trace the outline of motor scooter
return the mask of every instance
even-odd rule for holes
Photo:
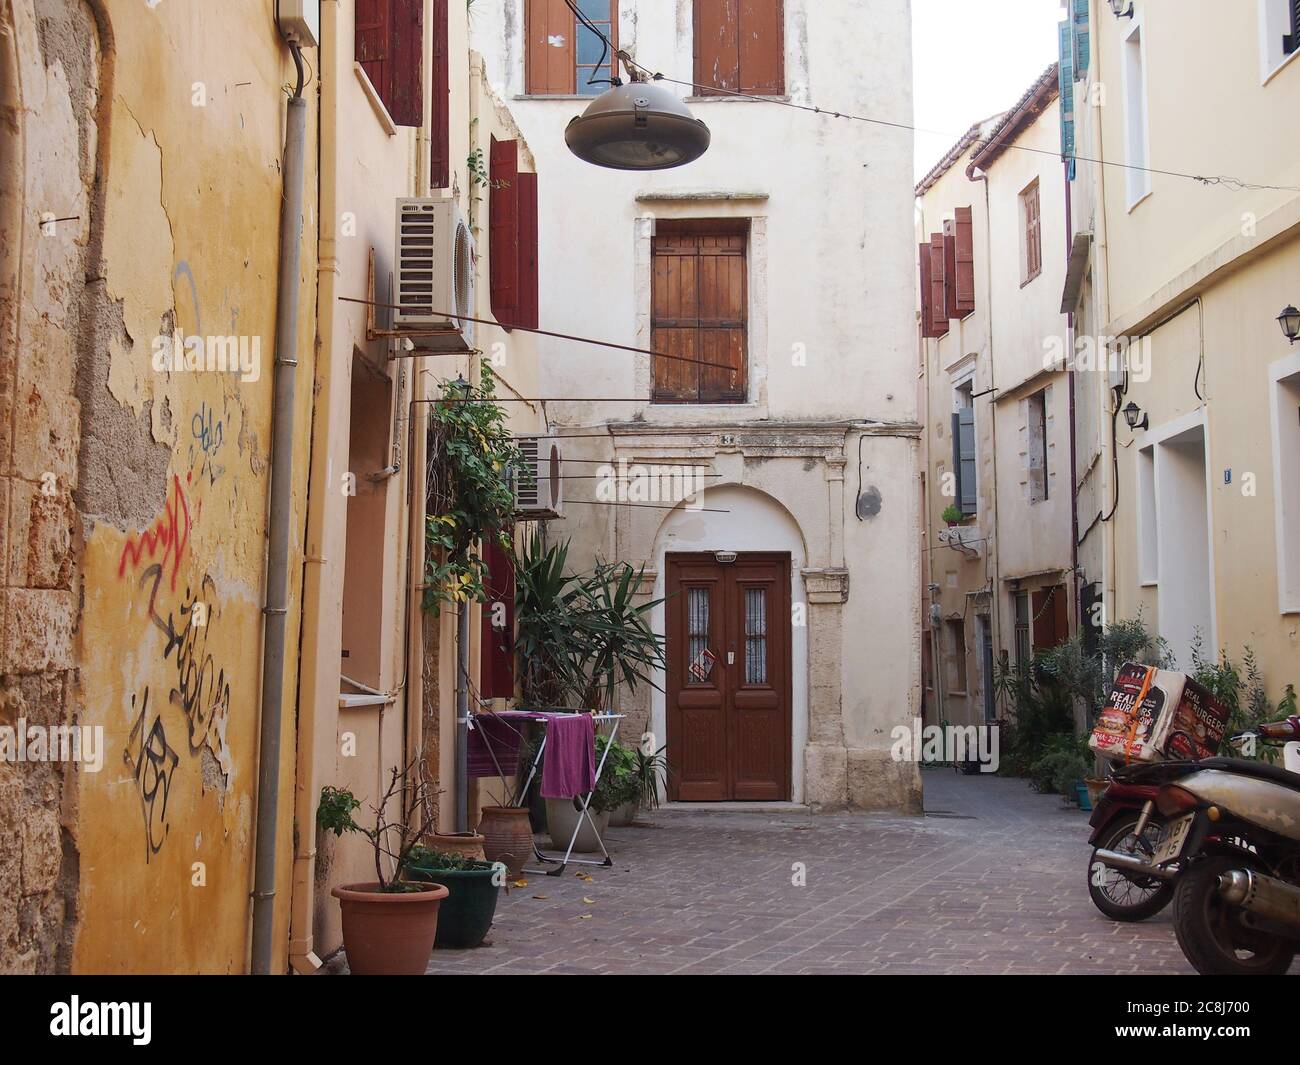
[[[1155,808],[1167,823],[1150,858],[1098,851],[1098,859],[1111,868],[1173,883],[1174,928],[1181,950],[1198,972],[1215,975],[1285,974],[1300,948],[1300,714],[1233,736],[1231,743],[1247,746],[1257,742],[1284,744],[1284,765],[1239,758],[1217,757],[1196,762],[1162,763],[1168,777],[1156,793]]]

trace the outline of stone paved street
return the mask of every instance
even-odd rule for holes
[[[1087,816],[1054,796],[1034,795],[1023,781],[926,771],[926,817],[715,812],[693,809],[661,810],[634,827],[609,830],[614,869],[570,866],[562,878],[528,875],[528,886],[503,895],[488,945],[469,951],[434,951],[430,973],[1035,973],[1191,973],[1175,942],[1169,910],[1142,924],[1109,922],[1094,909],[1085,892]],[[806,863],[807,887],[792,886],[792,864]],[[576,877],[576,867],[591,872],[592,882]]]

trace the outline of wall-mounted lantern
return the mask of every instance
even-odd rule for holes
[[[1118,18],[1126,17],[1132,19],[1135,13],[1132,0],[1109,0],[1109,5],[1114,15]]]
[[[1295,344],[1300,337],[1300,311],[1293,305],[1288,305],[1279,315],[1277,319],[1283,333],[1291,344]]]
[[[1131,401],[1122,409],[1127,424],[1131,430],[1149,430],[1149,417],[1135,402]]]

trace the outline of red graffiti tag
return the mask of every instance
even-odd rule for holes
[[[159,563],[165,570],[170,558],[170,589],[175,589],[178,568],[186,547],[192,525],[188,504],[179,479],[174,474],[172,493],[165,506],[163,515],[148,529],[141,532],[138,539],[129,538],[123,548],[119,561],[119,579],[125,575],[129,566],[133,569],[146,557]]]

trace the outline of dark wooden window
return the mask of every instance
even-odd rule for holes
[[[948,652],[949,656],[949,693],[954,694],[964,694],[967,690],[968,679],[967,664],[967,651],[964,619],[946,619],[945,626],[948,634],[949,646]]]
[[[516,325],[533,329],[539,328],[539,268],[538,191],[538,177],[536,173],[523,172],[518,175],[519,187],[518,209],[519,215],[519,292],[517,304]]]
[[[526,12],[526,91],[533,95],[598,95],[609,87],[610,80],[617,72],[617,61],[613,49],[608,48],[598,35],[580,21],[564,0],[528,0]],[[618,39],[618,0],[576,0],[576,4],[588,21],[602,31],[617,49]]]
[[[417,127],[423,125],[423,77],[422,73],[424,0],[357,0],[354,33],[354,54],[396,125]]]
[[[450,120],[449,103],[450,85],[448,33],[449,23],[448,0],[432,0],[433,38],[433,75],[431,128],[430,183],[433,188],[450,188]]]
[[[923,338],[939,338],[948,332],[946,321],[942,331],[936,331],[934,324],[932,270],[932,250],[929,241],[919,244],[919,275],[921,334]]]
[[[504,325],[516,324],[520,290],[519,269],[519,199],[518,142],[514,140],[499,141],[492,137],[490,148],[489,237],[489,281],[491,310],[497,321]]]
[[[977,481],[977,452],[975,422],[975,412],[973,406],[967,405],[953,413],[951,426],[953,454],[953,469],[956,479],[956,504],[964,515],[975,515],[978,508]]]
[[[931,235],[930,247],[931,267],[931,299],[930,303],[932,318],[931,326],[935,336],[940,337],[948,333],[950,317],[948,313],[947,284],[944,239],[942,232]]]
[[[968,207],[959,207],[954,211],[955,235],[955,288],[956,308],[959,316],[964,317],[975,310],[975,287],[972,209]]]
[[[784,0],[694,0],[694,14],[696,91],[701,95],[717,94],[720,90],[767,95],[780,95],[785,93],[784,59]]]
[[[652,297],[652,348],[657,351],[708,361],[709,365],[673,359],[654,359],[653,401],[659,403],[716,403],[745,401],[747,382],[747,267],[748,220],[692,220],[688,221],[660,221],[653,242]]]
[[[495,537],[488,536],[483,543],[483,557],[488,569],[486,584],[487,598],[482,607],[480,662],[480,693],[483,698],[511,698],[514,693],[513,644],[514,640],[515,576],[513,560],[510,552],[500,546]]]
[[[1031,601],[1033,616],[1032,625],[1033,647],[1035,651],[1053,648],[1069,640],[1068,601],[1065,585],[1052,586],[1032,592]]]
[[[1040,200],[1039,183],[1036,178],[1020,195],[1023,251],[1022,256],[1022,284],[1027,284],[1041,274],[1042,264]]]

